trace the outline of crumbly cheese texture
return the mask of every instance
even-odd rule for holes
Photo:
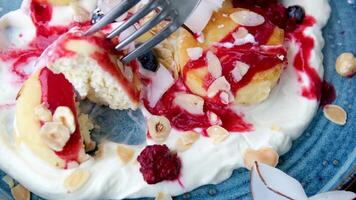
[[[74,58],[61,58],[48,67],[53,71],[57,73],[63,73],[65,76],[72,84],[76,90],[80,95],[83,98],[87,97],[90,100],[98,104],[104,105],[108,105],[112,109],[137,109],[137,103],[132,101],[120,84],[107,72],[102,69],[95,60],[89,57],[79,55]]]
[[[138,98],[130,96],[130,91],[139,92],[134,82],[134,76],[131,68],[122,64],[117,56],[108,50],[98,44],[93,43],[85,39],[71,38],[73,33],[73,35],[82,34],[79,30],[72,30],[71,32],[63,36],[54,43],[43,56],[47,63],[48,68],[57,73],[62,73],[71,82],[73,86],[82,98],[87,98],[93,102],[102,105],[106,105],[113,109],[118,109],[122,110],[127,109],[137,109],[138,103]],[[60,56],[58,51],[70,52],[71,56]],[[100,32],[92,36],[101,39],[106,35]],[[93,55],[98,54],[104,56],[96,60]],[[103,65],[101,62],[107,63]]]

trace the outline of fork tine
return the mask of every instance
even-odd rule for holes
[[[89,29],[85,34],[86,35],[90,35],[94,33],[102,28],[108,24],[113,22],[116,19],[122,15],[138,3],[141,0],[124,0],[123,2],[115,7],[98,22],[91,27]]]
[[[162,31],[160,32],[148,41],[143,44],[126,56],[121,60],[125,63],[127,63],[140,56],[147,52],[152,48],[168,37],[170,35],[179,28],[179,24],[178,26],[177,23],[174,22],[169,25]]]
[[[151,2],[150,3],[141,9],[135,14],[132,16],[125,22],[109,34],[107,38],[111,39],[116,36],[137,22],[142,18],[145,16],[160,5],[160,0],[156,0]]]
[[[143,34],[148,31],[156,25],[158,24],[168,16],[169,16],[170,11],[169,10],[165,10],[161,12],[156,16],[148,22],[146,23],[134,33],[119,43],[116,47],[117,50],[119,50],[123,48],[132,42]]]

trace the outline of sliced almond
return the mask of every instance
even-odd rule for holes
[[[265,147],[258,150],[249,149],[248,148],[244,154],[244,163],[246,168],[251,169],[256,161],[259,162],[266,164],[270,166],[274,167],[278,164],[279,156],[277,152],[273,149],[269,147]]]
[[[117,153],[120,159],[123,163],[123,164],[127,164],[128,163],[133,159],[135,152],[133,149],[128,147],[129,146],[123,145],[118,145],[117,149]]]
[[[351,53],[345,52],[347,53],[343,53],[337,58],[336,63],[336,71],[342,76],[346,76],[344,77],[351,76],[356,72],[356,59],[352,53]]]
[[[257,13],[247,10],[240,10],[242,11],[237,11],[231,14],[230,17],[234,22],[240,25],[245,26],[257,26],[261,25],[265,22],[265,18]]]
[[[222,76],[214,81],[209,87],[207,91],[207,96],[210,98],[214,97],[218,92],[223,91],[230,92],[231,88],[231,87],[230,83],[226,80],[226,78]]]
[[[177,138],[176,144],[176,148],[178,152],[183,152],[187,150],[199,139],[200,135],[200,134],[194,131],[186,131],[188,132],[184,132],[182,136],[178,139]]]
[[[61,123],[57,122],[47,122],[42,126],[40,131],[40,135],[44,143],[50,148],[56,151],[61,151],[68,141],[70,137],[70,133],[68,128]]]
[[[227,92],[224,91],[220,93],[220,99],[222,103],[227,105],[232,102],[233,102],[234,98],[233,100],[232,94],[231,94]]]
[[[207,60],[208,64],[208,70],[210,73],[214,78],[218,78],[221,77],[222,73],[222,67],[219,59],[215,54],[210,51],[208,51],[206,55]]]
[[[232,34],[233,37],[236,41],[236,39],[240,39],[245,38],[248,34],[249,33],[247,29],[243,27],[239,27],[237,31],[233,33]]]
[[[202,57],[203,51],[204,50],[200,47],[196,47],[192,48],[188,48],[187,50],[187,53],[190,59],[194,61],[195,60],[197,60]]]
[[[208,111],[207,114],[209,121],[211,125],[221,125],[222,123],[221,119],[213,112],[212,111]]]
[[[161,192],[157,193],[157,194],[155,198],[155,200],[172,200],[172,197],[171,196],[166,194],[162,192]]]
[[[204,105],[204,99],[196,95],[184,93],[178,93],[175,98],[174,100],[174,104],[178,106],[188,112],[194,115],[203,115],[204,113],[203,109]]]
[[[64,182],[64,187],[71,193],[76,191],[83,187],[85,183],[89,180],[90,176],[90,172],[85,170],[79,170],[75,171],[67,177],[66,178]]]
[[[237,31],[237,32],[232,33],[232,35],[235,41],[234,40],[234,45],[243,45],[249,43],[256,43],[255,38],[252,34],[250,34],[246,28],[242,27],[240,27]]]
[[[151,116],[147,121],[148,131],[153,141],[154,140],[156,142],[161,143],[165,141],[168,137],[171,131],[171,126],[170,122],[166,117],[162,116]]]
[[[15,184],[14,181],[10,176],[6,175],[1,179],[10,187],[8,188],[13,188]]]
[[[38,106],[36,106],[34,111],[36,116],[40,121],[44,122],[48,122],[52,121],[52,115],[51,111],[42,104]]]
[[[215,125],[208,128],[207,131],[208,136],[212,139],[214,144],[219,144],[226,140],[229,135],[229,132],[224,128],[220,126],[216,125]]]
[[[341,107],[336,105],[332,105],[331,104],[324,106],[323,112],[325,117],[332,122],[339,125],[345,125],[347,120],[347,114],[345,110]]]
[[[231,74],[235,82],[239,82],[247,73],[250,67],[248,64],[238,61],[236,61],[234,69],[231,72]]]
[[[57,122],[61,122],[64,125],[69,129],[71,134],[75,132],[76,128],[75,120],[74,115],[70,108],[65,106],[59,106],[55,111],[53,117],[53,121]]]
[[[11,191],[12,195],[15,200],[30,200],[31,196],[30,192],[24,187],[21,185],[19,184],[17,185],[11,189]]]

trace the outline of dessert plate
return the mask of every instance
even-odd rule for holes
[[[356,78],[342,78],[335,71],[335,61],[338,55],[346,51],[353,51],[355,55],[356,38],[354,35],[356,28],[352,25],[356,23],[356,2],[353,0],[331,0],[332,14],[328,24],[324,30],[324,36],[326,43],[324,50],[324,62],[325,74],[324,79],[336,88],[337,97],[334,103],[343,107],[348,114],[348,123],[344,126],[337,126],[325,119],[320,109],[309,127],[301,137],[294,141],[292,149],[286,154],[280,158],[278,167],[302,183],[308,196],[312,195],[316,193],[336,189],[344,185],[355,176],[354,166],[356,166],[356,137],[355,133],[356,125],[354,121],[356,118],[356,100],[355,96],[356,86]],[[249,171],[242,169],[235,170],[231,178],[220,184],[204,186],[184,195],[177,197],[179,199],[251,199],[249,188]],[[137,112],[133,113],[117,113],[113,114],[101,109],[92,108],[88,105],[94,115],[103,123],[102,127],[113,128],[109,119],[122,120],[127,116],[132,120],[142,120],[141,113]],[[14,0],[10,3],[6,0],[0,0],[0,16],[19,7],[21,0]],[[138,143],[142,140],[140,132],[144,132],[140,127],[136,127],[134,132],[138,134],[131,137],[133,138],[112,138],[116,140],[124,140],[128,143]],[[0,199],[12,199],[12,196],[6,183],[0,180]],[[101,133],[97,133],[93,136],[101,137]],[[35,200],[42,198],[34,196],[31,198]],[[0,171],[0,178],[6,175]],[[127,121],[127,127],[131,121]],[[129,127],[127,129],[133,129]]]

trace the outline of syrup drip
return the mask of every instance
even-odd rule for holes
[[[336,92],[334,86],[330,83],[326,82],[328,81],[323,81],[322,85],[322,89],[320,102],[320,106],[322,109],[325,105],[330,104],[334,102],[336,98]]]
[[[309,84],[305,86],[302,86],[301,91],[301,95],[306,98],[312,100],[316,99],[316,100],[320,101],[321,97],[322,80],[315,69],[310,65],[310,60],[312,51],[314,47],[314,39],[304,34],[305,29],[314,25],[316,20],[311,16],[307,16],[304,21],[295,31],[288,34],[288,39],[295,41],[298,46],[299,46],[299,50],[294,58],[293,65],[298,74],[298,82],[302,82],[303,75],[308,77],[309,81]]]

